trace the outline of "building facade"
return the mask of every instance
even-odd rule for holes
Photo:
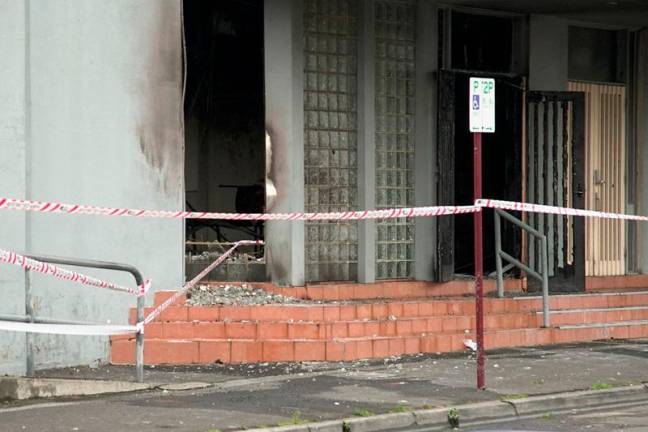
[[[462,205],[472,203],[472,150],[467,121],[469,76],[484,76],[497,80],[497,132],[484,138],[484,197],[647,215],[648,167],[646,122],[648,98],[648,9],[631,1],[585,1],[269,0],[254,2],[125,1],[6,1],[2,3],[1,45],[6,53],[0,89],[1,196],[122,207],[218,211],[321,212],[433,205]],[[185,237],[197,240],[232,240],[254,236],[266,239],[264,277],[276,285],[291,286],[337,281],[368,283],[385,280],[444,282],[473,272],[471,216],[352,222],[269,222],[263,227],[232,225],[189,225],[182,222],[2,213],[1,247],[17,251],[133,263],[160,289],[177,289],[184,279]],[[549,235],[552,287],[567,290],[584,289],[588,277],[619,277],[648,271],[648,240],[639,224],[529,216],[528,222]],[[131,300],[115,294],[78,289],[34,275],[27,282],[22,271],[3,267],[1,313],[24,313],[25,283],[31,285],[36,313],[46,316],[103,322],[124,322]],[[37,368],[107,361],[108,340],[100,337],[37,336]],[[0,333],[0,372],[24,373],[24,334]],[[507,227],[503,245],[534,266],[538,253],[519,232]],[[486,272],[494,271],[493,218],[485,214]],[[87,271],[128,284],[127,276]]]

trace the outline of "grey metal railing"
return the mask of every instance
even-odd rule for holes
[[[145,283],[142,276],[137,268],[131,265],[113,262],[38,255],[24,255],[27,257],[38,261],[55,264],[89,268],[94,268],[127,272],[133,276],[138,287]],[[11,321],[37,323],[86,325],[95,323],[40,317],[36,317],[32,306],[31,283],[29,270],[25,270],[25,315],[0,314],[0,319]],[[136,334],[136,378],[138,382],[143,382],[144,341],[144,333],[139,330]],[[26,376],[34,376],[34,357],[31,334],[27,332],[26,337]],[[145,297],[140,295],[137,299],[137,323],[143,322]]]
[[[548,246],[547,237],[523,221],[500,209],[494,209],[495,238],[497,278],[497,291],[498,297],[503,297],[504,293],[503,280],[502,259],[519,268],[540,281],[542,285],[543,309],[543,327],[550,327],[549,295],[548,282]],[[519,260],[502,250],[501,243],[501,218],[503,218],[527,232],[536,240],[541,241],[541,267],[540,272],[536,271]]]

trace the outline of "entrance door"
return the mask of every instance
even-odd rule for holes
[[[575,92],[528,92],[526,202],[565,207],[583,208],[585,201],[585,193],[584,170],[585,166],[584,141],[585,133],[584,110],[584,94]],[[549,247],[549,260],[550,291],[555,292],[585,291],[585,253],[584,222],[583,218],[529,213],[526,217],[529,224],[547,236]],[[529,266],[536,270],[541,270],[540,249],[539,243],[529,240],[527,252]],[[533,291],[541,288],[535,281],[529,278],[529,289]]]
[[[437,157],[437,196],[439,205],[471,205],[473,201],[473,146],[472,135],[469,131],[468,94],[470,76],[493,77],[496,81],[496,133],[483,135],[482,171],[483,175],[483,197],[515,201],[521,200],[521,169],[522,163],[521,154],[522,96],[520,79],[506,75],[483,72],[447,71],[442,70],[439,74],[439,95]],[[437,222],[437,257],[438,281],[452,280],[456,274],[474,275],[473,215],[458,215],[439,218]],[[495,270],[494,249],[494,228],[492,212],[484,212],[484,271],[488,273]],[[521,252],[519,231],[505,225],[502,238],[503,248],[516,254]]]
[[[581,82],[569,82],[569,90],[583,92],[585,96],[585,178],[588,186],[585,196],[585,205],[587,209],[616,213],[626,213],[626,196],[625,120],[626,90],[625,85]],[[607,219],[588,218],[585,222],[586,250],[585,270],[587,276],[609,276],[625,274],[625,234],[623,221]]]

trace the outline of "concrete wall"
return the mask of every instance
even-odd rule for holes
[[[181,4],[178,0],[112,1],[87,0],[26,2],[4,1],[0,38],[5,44],[0,94],[11,96],[0,110],[0,194],[41,200],[156,209],[183,208],[183,151],[181,85]],[[155,289],[171,289],[181,285],[183,270],[183,225],[181,221],[121,219],[95,216],[27,215],[1,213],[0,220],[5,228],[0,234],[2,246],[35,253],[118,261],[136,265],[146,277],[152,277]],[[135,304],[135,298],[126,294],[83,288],[36,275],[32,278],[33,306],[37,315],[103,322],[126,322],[128,307]],[[103,337],[36,336],[36,368],[108,361],[108,340]],[[7,312],[22,313],[23,291],[19,272],[3,267],[2,272],[4,305]],[[83,270],[87,273],[126,284],[134,284],[130,276],[110,272]],[[0,343],[11,343],[11,355],[20,358],[21,348],[13,334],[1,333]],[[0,363],[0,372],[21,373],[21,364]]]
[[[12,0],[1,0],[0,5],[0,50],[3,54],[3,65],[0,69],[0,152],[0,194],[19,197],[25,196],[26,119],[25,96],[25,4]],[[0,305],[0,313],[24,313],[24,278],[21,270],[0,263],[0,294],[2,298]],[[0,333],[0,373],[18,374],[24,370],[24,350],[25,342],[24,333]],[[15,250],[23,250],[25,246],[25,215],[21,213],[1,213],[0,221],[3,227],[0,231],[0,247]]]
[[[265,51],[266,127],[271,140],[271,148],[266,151],[266,158],[269,158],[267,179],[274,184],[277,194],[272,205],[268,207],[268,212],[304,212],[304,171],[303,74],[303,37],[302,33],[303,7],[301,0],[265,0],[264,31]],[[270,281],[281,285],[302,286],[305,280],[304,247],[304,222],[275,221],[266,223],[266,256]]]
[[[529,90],[566,91],[568,83],[568,23],[567,19],[557,17],[541,15],[531,15],[529,19]]]

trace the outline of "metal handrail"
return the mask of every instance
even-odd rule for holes
[[[134,278],[137,286],[141,286],[145,282],[139,270],[135,267],[131,265],[113,262],[40,255],[24,255],[27,257],[39,261],[54,264],[64,265],[120,271],[130,273]],[[39,317],[35,317],[32,305],[31,286],[29,274],[29,270],[25,269],[26,278],[25,283],[25,316],[15,315],[3,315],[1,318],[9,320],[36,323],[71,324],[90,324],[85,322]],[[136,334],[136,378],[138,382],[143,382],[144,343],[144,334],[140,329]],[[26,334],[26,376],[34,376],[34,359],[30,332]],[[144,322],[144,312],[145,300],[144,296],[138,296],[137,301],[137,323]]]
[[[543,312],[543,327],[550,327],[550,321],[549,299],[548,278],[548,246],[547,237],[534,228],[519,219],[504,211],[499,209],[494,209],[495,240],[497,277],[497,293],[500,298],[504,296],[502,259],[516,266],[542,282]],[[539,273],[528,266],[502,250],[501,243],[501,222],[500,218],[503,218],[524,230],[541,242],[542,267]]]

